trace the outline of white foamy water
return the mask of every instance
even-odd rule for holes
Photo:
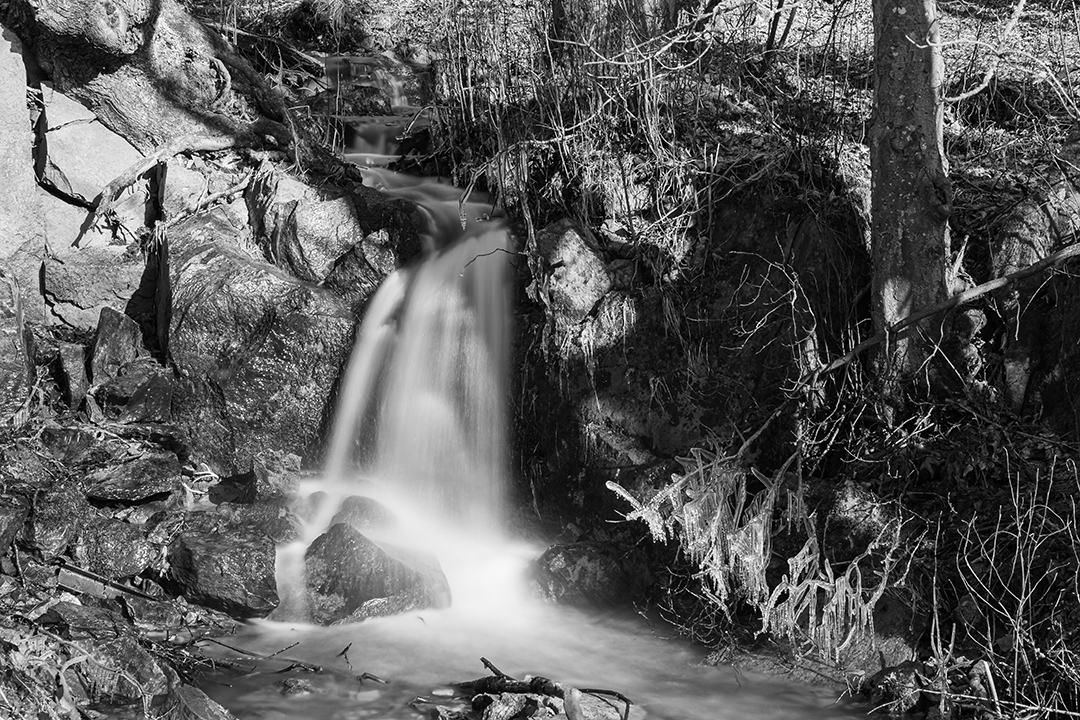
[[[835,692],[736,674],[733,670],[701,667],[702,652],[686,644],[658,638],[639,618],[593,617],[571,609],[545,605],[531,598],[525,570],[541,549],[514,541],[506,526],[508,326],[507,272],[510,237],[497,223],[475,223],[483,205],[462,205],[458,190],[374,170],[370,178],[387,192],[419,201],[433,221],[427,256],[419,266],[393,273],[371,301],[343,381],[326,471],[322,477],[305,482],[299,500],[319,497],[300,542],[281,549],[278,563],[283,610],[276,617],[304,619],[304,550],[327,527],[347,496],[369,495],[391,509],[400,521],[395,536],[371,538],[436,554],[451,586],[454,606],[324,629],[299,622],[260,622],[223,641],[244,653],[210,643],[209,654],[236,660],[242,671],[205,675],[202,687],[239,717],[269,720],[409,720],[432,717],[432,703],[448,704],[449,684],[487,675],[481,656],[515,677],[536,674],[579,687],[616,690],[635,701],[630,717],[681,720],[854,717],[856,712],[834,704]],[[282,680],[308,682],[307,693],[282,694]],[[322,666],[320,673],[305,672],[297,663]],[[364,672],[387,681],[358,680]]]
[[[489,614],[455,609],[420,612],[347,626],[324,628],[268,623],[257,624],[226,642],[263,655],[285,651],[270,660],[255,660],[218,647],[214,654],[235,658],[253,672],[237,677],[219,678],[230,687],[208,680],[202,687],[241,717],[268,720],[412,720],[431,717],[430,705],[454,683],[489,675],[480,658],[487,658],[503,672],[515,676],[539,675],[579,687],[619,691],[634,702],[630,718],[665,720],[835,720],[865,716],[866,708],[837,702],[837,692],[719,668],[700,666],[703,653],[681,642],[654,637],[644,622],[615,618],[597,619],[570,609],[525,604],[514,613]],[[312,684],[312,694],[286,697],[275,684],[288,677],[305,679]],[[275,673],[298,659],[324,668],[319,675],[297,671]],[[357,679],[364,672],[385,680],[386,684]]]
[[[488,603],[492,597],[518,593],[521,588],[505,581],[508,543],[505,522],[505,492],[508,470],[505,402],[509,340],[507,283],[511,237],[501,223],[477,221],[482,206],[461,204],[459,191],[440,181],[411,178],[383,170],[365,170],[365,178],[388,194],[417,201],[431,220],[427,253],[420,265],[392,272],[371,300],[342,380],[324,477],[304,483],[298,500],[316,496],[299,542],[279,550],[278,575],[282,603],[275,618],[305,619],[304,555],[308,546],[327,529],[346,498],[356,495],[374,497],[392,510],[401,522],[395,536],[370,538],[437,554],[450,583],[455,603]]]

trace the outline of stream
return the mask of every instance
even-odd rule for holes
[[[203,677],[202,689],[241,718],[273,720],[413,720],[432,717],[435,706],[460,707],[463,701],[453,699],[450,683],[474,679],[490,674],[480,661],[482,657],[512,676],[540,675],[579,687],[618,691],[634,702],[629,718],[666,720],[833,719],[865,717],[866,707],[839,701],[836,689],[792,683],[722,667],[702,666],[704,652],[682,641],[662,638],[663,628],[654,633],[640,618],[594,617],[571,609],[535,604],[505,616],[449,610],[420,612],[327,628],[279,623],[256,623],[224,641],[233,647],[275,657],[261,661],[220,646],[210,649],[211,656],[233,659],[251,670]],[[290,679],[309,682],[304,692],[289,696]],[[318,674],[295,668],[296,661],[323,666]],[[386,682],[357,678],[366,672]]]
[[[449,684],[489,676],[481,657],[514,678],[538,675],[576,687],[615,691],[631,699],[630,719],[711,720],[754,718],[846,718],[864,714],[866,709],[836,701],[839,692],[703,665],[704,650],[673,638],[670,628],[652,628],[640,617],[607,612],[601,616],[536,600],[528,582],[528,565],[544,549],[518,542],[507,528],[506,489],[509,477],[506,399],[509,373],[509,291],[514,242],[502,221],[488,219],[490,205],[477,197],[463,203],[460,189],[434,179],[412,178],[369,166],[364,181],[390,194],[417,202],[430,221],[425,257],[419,265],[394,271],[371,301],[345,374],[324,475],[302,486],[298,502],[317,497],[322,507],[306,516],[302,540],[279,549],[278,580],[282,605],[274,618],[245,625],[237,634],[204,644],[205,654],[221,662],[220,670],[203,675],[200,687],[241,719],[406,720],[443,717],[468,701]],[[395,536],[371,539],[436,555],[452,591],[453,605],[323,628],[307,622],[304,566],[307,547],[328,529],[343,500],[364,494],[387,506],[401,522]],[[346,148],[364,161],[392,155],[380,133],[365,133],[380,138],[377,145]]]

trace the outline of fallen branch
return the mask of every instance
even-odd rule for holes
[[[864,341],[846,354],[817,369],[809,372],[800,379],[795,387],[801,387],[812,383],[821,377],[847,365],[867,350],[889,339],[896,339],[901,333],[925,319],[950,310],[970,302],[979,297],[1008,286],[1017,281],[1059,264],[1070,258],[1080,255],[1080,242],[1076,242],[1029,266],[964,291],[945,300],[906,317],[895,323],[885,330]]]
[[[273,138],[278,144],[286,145],[291,141],[280,124],[266,119],[251,124],[241,132],[231,135],[195,138],[190,136],[180,137],[159,147],[152,153],[139,160],[105,186],[100,193],[91,223],[95,225],[108,215],[121,192],[132,185],[144,174],[158,165],[182,153],[209,152],[265,144],[265,137]]]
[[[474,680],[457,683],[457,686],[474,694],[492,694],[513,693],[543,695],[564,700],[564,709],[568,720],[584,720],[584,713],[581,704],[581,694],[613,696],[625,704],[620,716],[622,720],[628,719],[632,701],[620,692],[601,689],[581,689],[540,676],[536,676],[526,680],[519,680],[501,671],[485,658],[481,658],[481,662],[493,675]]]

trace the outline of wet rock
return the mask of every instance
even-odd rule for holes
[[[51,487],[34,494],[31,512],[18,537],[19,544],[39,557],[42,561],[47,562],[64,552],[75,538],[79,530],[93,512],[83,493],[76,488],[68,487]]]
[[[138,502],[166,493],[171,493],[179,486],[181,469],[176,454],[168,451],[149,450],[127,461],[97,469],[87,475],[86,480],[87,486],[86,495],[93,500],[123,502]]]
[[[387,274],[393,270],[396,264],[396,259],[388,233],[380,231],[364,237],[361,243],[352,247],[340,257],[333,268],[324,279],[324,285],[344,293],[357,293],[364,297],[369,296],[375,292]]]
[[[22,296],[18,291],[13,279],[8,277],[4,271],[0,271],[0,423],[3,423],[20,411],[29,395],[32,366],[24,337],[24,317]]]
[[[278,688],[279,693],[288,697],[309,695],[318,691],[312,682],[305,678],[286,678],[273,684]]]
[[[184,626],[184,614],[174,602],[167,600],[154,600],[131,595],[125,595],[120,598],[125,611],[135,626],[143,630],[158,631],[178,628]]]
[[[51,593],[55,591],[58,585],[58,570],[55,566],[32,563],[23,566],[21,576],[22,580],[29,586],[35,587]]]
[[[0,457],[0,487],[9,488],[18,487],[21,494],[29,493],[52,486],[57,479],[55,463],[51,463],[30,445],[21,443],[5,447]]]
[[[376,544],[348,525],[336,524],[312,543],[306,554],[307,581],[312,600],[309,604],[313,621],[327,624],[347,618],[351,621],[431,607],[445,607],[449,605],[449,586],[436,561],[428,558],[426,568],[415,558],[404,560],[407,554],[394,550],[396,557],[382,545]]]
[[[141,353],[142,345],[142,333],[137,323],[126,315],[109,307],[101,308],[92,352],[91,367],[92,380],[97,385],[102,385],[108,380],[118,377],[122,368],[133,362]]]
[[[247,503],[268,502],[282,502],[295,497],[298,488],[301,462],[299,456],[291,453],[284,453],[273,450],[267,450],[253,458],[253,467],[251,472],[225,479],[210,490],[210,500],[218,504],[225,502]]]
[[[391,511],[379,502],[369,497],[363,496],[350,496],[343,501],[340,510],[333,518],[330,524],[345,523],[361,533],[370,532],[383,533],[394,530],[398,523],[397,519]]]
[[[170,687],[165,674],[152,655],[133,637],[125,635],[112,640],[100,642],[85,640],[75,642],[88,656],[85,661],[73,664],[66,674],[76,689],[93,704],[113,704],[122,705],[141,702],[144,698],[166,693]]]
[[[604,608],[626,603],[632,598],[632,585],[626,571],[607,549],[597,543],[582,542],[552,546],[536,560],[533,570],[533,582],[539,596],[552,602],[586,608]]]
[[[276,550],[274,541],[254,526],[243,523],[223,523],[220,530],[204,530],[197,527],[183,527],[168,547],[169,570],[167,578],[188,601],[223,611],[236,618],[264,617],[278,605],[275,575]]]
[[[515,718],[547,718],[558,715],[563,712],[563,701],[558,698],[545,695],[529,693],[502,693],[497,695],[481,694],[473,697],[473,709],[482,713],[482,720],[511,720]]]
[[[80,407],[87,394],[89,387],[89,381],[86,369],[86,357],[85,348],[81,345],[70,343],[60,343],[59,347],[57,367],[57,379],[64,401],[70,409],[75,410]]]
[[[192,236],[173,243],[172,278],[173,311],[168,347],[180,376],[173,397],[173,418],[190,436],[193,455],[224,477],[250,471],[253,457],[268,447],[303,456],[316,453],[334,393],[333,389],[351,347],[355,318],[349,305],[329,292],[293,279],[267,263],[251,259],[218,245],[194,244]]]
[[[59,601],[54,604],[42,616],[40,620],[44,624],[62,632],[65,637],[72,640],[85,638],[108,639],[117,638],[131,631],[130,627],[121,614],[107,608],[93,607],[66,601]]]
[[[594,237],[571,220],[565,219],[550,225],[537,234],[537,249],[549,275],[547,282],[548,299],[558,325],[572,325],[582,322],[594,309],[612,286],[612,277]]]
[[[74,545],[74,553],[76,560],[82,568],[110,579],[118,579],[137,575],[147,568],[157,557],[159,552],[147,539],[145,534],[140,528],[121,521],[103,517],[89,522],[81,528]]]
[[[354,208],[348,197],[341,194],[334,196],[301,183],[265,165],[251,184],[252,215],[268,249],[268,257],[296,277],[313,282],[321,282],[333,268],[338,258],[363,240],[364,234],[357,220]]]
[[[117,375],[96,388],[94,394],[106,416],[124,423],[141,422],[153,422],[162,423],[170,421],[174,383],[171,372],[151,359],[144,357],[128,364],[119,370]]]
[[[419,253],[419,231],[423,224],[415,206],[410,203],[391,199],[369,188],[360,186],[352,191],[314,189],[265,164],[253,181],[248,196],[252,224],[268,259],[297,277],[314,282],[322,282],[331,272],[340,259],[353,249],[373,245],[365,255],[389,249],[392,269]]]
[[[296,541],[300,536],[300,526],[298,517],[282,502],[259,502],[250,504],[242,503],[223,503],[216,508],[216,513],[221,519],[221,523],[236,523],[252,526],[277,543],[286,543]]]

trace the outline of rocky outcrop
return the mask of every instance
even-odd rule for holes
[[[558,329],[579,324],[594,311],[606,294],[613,288],[613,278],[596,240],[591,233],[571,220],[563,220],[546,227],[536,235],[537,253],[545,265],[542,296],[547,302],[548,309]]]
[[[169,328],[168,350],[180,376],[172,402],[176,421],[188,432],[195,454],[221,475],[233,475],[249,471],[253,455],[262,448],[273,448],[303,456],[316,456],[325,422],[331,408],[335,383],[350,351],[356,319],[349,304],[327,291],[291,277],[276,267],[218,243],[201,241],[198,229],[188,226],[186,239],[171,246],[172,319]]]

